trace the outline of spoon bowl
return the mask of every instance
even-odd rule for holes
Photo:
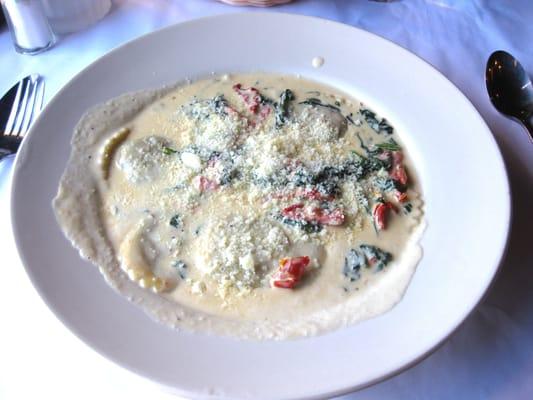
[[[531,80],[522,66],[511,54],[501,50],[492,53],[488,60],[486,68],[486,85],[488,93],[492,103],[497,110],[508,117],[519,120],[526,128],[530,135],[530,137],[533,141],[533,86]]]

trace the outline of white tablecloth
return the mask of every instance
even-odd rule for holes
[[[307,14],[341,21],[381,35],[409,49],[431,63],[441,71],[467,95],[490,125],[505,158],[512,187],[514,214],[509,246],[501,272],[485,300],[449,340],[435,353],[413,368],[389,380],[343,398],[352,399],[533,399],[533,226],[533,148],[521,127],[496,113],[486,95],[483,76],[486,59],[493,50],[506,49],[518,57],[529,72],[533,74],[533,2],[529,0],[398,0],[391,3],[377,3],[364,0],[300,0],[293,4],[273,8],[268,11]],[[0,164],[0,243],[1,248],[0,301],[0,399],[75,398],[79,399],[114,398],[145,399],[175,398],[158,387],[116,366],[91,350],[61,325],[36,294],[25,274],[14,245],[9,222],[9,195],[12,160]],[[116,0],[111,12],[104,20],[84,31],[64,37],[48,52],[35,56],[24,56],[14,53],[8,32],[0,32],[0,92],[4,92],[17,80],[30,73],[39,72],[46,77],[47,101],[76,73],[110,49],[142,34],[170,24],[201,16],[238,11],[258,11],[254,9],[232,7],[207,0]]]

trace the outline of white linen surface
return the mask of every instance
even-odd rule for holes
[[[376,33],[410,50],[435,66],[464,92],[489,124],[504,156],[512,186],[514,214],[508,252],[497,280],[480,306],[442,347],[418,365],[384,382],[341,398],[350,399],[533,399],[533,217],[533,146],[520,126],[499,115],[491,106],[485,91],[484,70],[487,57],[493,50],[504,49],[518,57],[529,72],[533,75],[533,0],[398,0],[387,4],[361,0],[300,0],[288,5],[271,8],[268,12],[285,12],[312,15],[339,21]],[[81,399],[110,398],[149,399],[176,398],[156,386],[116,366],[91,350],[67,330],[46,307],[29,282],[16,252],[9,223],[9,194],[12,159],[0,163],[0,232],[1,264],[0,314],[2,318],[0,333],[0,399],[74,398]],[[230,6],[207,0],[115,0],[112,12],[100,22],[84,31],[63,37],[53,49],[38,56],[25,56],[14,53],[8,32],[0,32],[0,92],[4,92],[17,80],[30,73],[38,72],[46,77],[46,102],[76,73],[109,50],[133,38],[167,25],[201,16],[240,11],[254,12],[263,10]],[[491,166],[487,164],[487,174],[491,174]],[[443,255],[453,261],[453,255]]]

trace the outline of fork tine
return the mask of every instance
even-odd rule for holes
[[[31,78],[31,92],[28,99],[25,112],[23,116],[23,122],[22,122],[19,134],[20,136],[24,136],[26,134],[31,123],[34,115],[36,101],[37,97],[36,98],[38,87],[39,87],[40,77],[39,75],[31,75],[30,80]]]
[[[21,94],[23,91],[23,87],[27,79],[25,78],[18,82],[17,91],[14,99],[5,129],[5,135],[11,135],[13,130],[15,121],[19,106],[20,106]]]
[[[45,82],[43,77],[39,75],[36,75],[37,85],[35,91],[35,97],[34,106],[31,114],[29,117],[29,123],[27,129],[20,134],[23,136],[26,134],[30,127],[33,122],[40,113],[42,109],[44,100],[45,88]]]
[[[19,107],[17,112],[15,124],[11,135],[19,136],[21,131],[22,124],[25,116],[27,103],[28,103],[28,98],[30,97],[31,93],[32,86],[30,80],[28,80],[24,88],[22,100]]]
[[[39,80],[40,84],[38,88],[39,91],[37,95],[36,102],[35,113],[36,113],[35,117],[37,117],[42,109],[43,104],[44,100],[45,88],[45,83],[44,78],[40,77],[39,75]]]

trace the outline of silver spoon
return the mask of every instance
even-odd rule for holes
[[[519,121],[528,131],[533,143],[533,86],[531,80],[522,66],[513,56],[504,51],[496,51],[489,57],[486,68],[486,85],[489,96],[493,105],[498,111],[506,116]]]

